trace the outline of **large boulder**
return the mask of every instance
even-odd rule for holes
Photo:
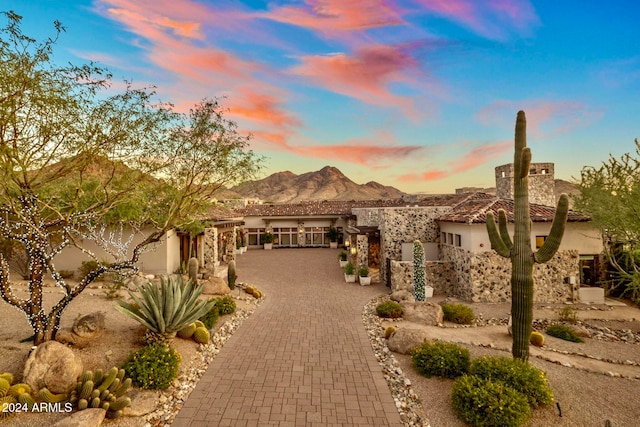
[[[53,427],[97,427],[101,426],[106,414],[106,410],[99,408],[87,408],[87,409],[75,412],[67,416],[53,425]]]
[[[226,295],[230,293],[230,289],[228,285],[224,279],[217,277],[211,277],[206,280],[200,280],[199,283],[203,288],[203,295]]]
[[[410,302],[410,303],[415,302],[415,298],[414,294],[406,290],[399,290],[394,292],[390,295],[390,299],[399,303]]]
[[[391,351],[402,354],[409,354],[413,348],[419,346],[425,342],[430,341],[428,334],[425,330],[417,328],[398,328],[387,341],[387,346]]]
[[[407,321],[424,325],[431,325],[433,326],[441,324],[444,316],[443,311],[440,305],[432,302],[425,302],[419,301],[417,302],[406,302],[401,304],[403,309],[403,318]]]
[[[81,317],[75,320],[72,327],[73,333],[83,338],[95,338],[101,335],[105,327],[105,314],[104,310],[99,312],[95,312]]]
[[[74,354],[73,351],[66,346],[56,341],[48,341],[39,345],[29,356],[26,362],[23,374],[23,381],[29,385],[34,390],[38,390],[44,387],[48,388],[53,394],[68,393],[76,386],[77,378],[83,373],[83,365],[81,359]]]

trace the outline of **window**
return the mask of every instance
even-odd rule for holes
[[[461,235],[457,234],[455,234],[454,237],[454,245],[458,247],[461,247]]]
[[[453,245],[453,234],[451,233],[447,233],[447,242],[449,245]]]
[[[547,236],[536,236],[535,240],[536,242],[536,249],[538,249],[543,246],[545,239],[546,241]]]
[[[442,244],[446,244],[446,232],[441,232],[441,242]]]

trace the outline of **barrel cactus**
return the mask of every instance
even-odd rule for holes
[[[568,214],[568,198],[566,194],[561,195],[549,234],[541,248],[535,253],[531,246],[531,223],[528,193],[528,177],[531,160],[531,151],[526,145],[526,120],[524,111],[518,111],[515,130],[514,175],[514,233],[512,241],[507,229],[507,217],[504,210],[498,210],[498,228],[492,212],[487,212],[486,219],[487,230],[492,247],[499,255],[510,259],[512,264],[511,283],[512,302],[511,307],[513,340],[512,353],[514,358],[527,361],[529,356],[529,340],[532,332],[534,287],[533,280],[533,263],[544,263],[550,260],[558,250],[563,235]]]
[[[425,275],[425,260],[424,249],[420,241],[416,240],[413,246],[413,261],[414,283],[414,292],[416,301],[425,301],[425,285],[426,280]]]

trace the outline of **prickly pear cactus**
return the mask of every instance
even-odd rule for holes
[[[425,301],[425,288],[426,284],[425,269],[425,259],[424,250],[421,242],[416,240],[413,246],[413,261],[414,283],[414,292],[416,301]]]
[[[515,134],[514,173],[514,233],[512,242],[507,229],[507,218],[504,210],[498,211],[498,228],[496,225],[493,212],[486,212],[487,228],[492,247],[499,255],[511,259],[512,268],[511,281],[512,302],[511,306],[513,339],[512,350],[513,357],[527,362],[529,355],[529,342],[532,330],[534,285],[533,280],[533,263],[545,263],[553,257],[558,249],[563,235],[568,213],[568,197],[564,193],[560,198],[550,232],[543,245],[536,253],[531,248],[531,223],[528,193],[528,177],[531,160],[531,151],[526,145],[526,120],[524,111],[519,111],[517,115]]]

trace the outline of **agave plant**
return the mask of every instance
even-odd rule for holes
[[[139,296],[128,292],[135,304],[131,304],[121,300],[117,304],[116,309],[138,321],[148,328],[145,338],[146,343],[160,342],[167,342],[174,338],[178,331],[196,320],[209,311],[215,304],[215,300],[199,300],[198,298],[202,292],[202,287],[196,286],[191,280],[184,285],[182,279],[179,275],[176,279],[170,277],[166,280],[162,277],[159,287],[151,281],[138,288]]]

